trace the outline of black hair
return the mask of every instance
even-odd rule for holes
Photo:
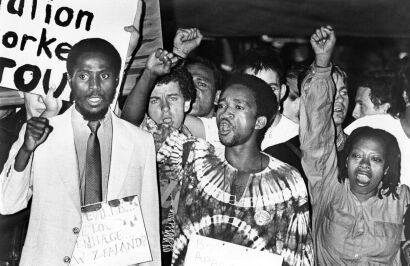
[[[254,76],[245,74],[235,74],[230,77],[224,88],[225,89],[234,84],[239,84],[244,86],[248,88],[252,93],[255,99],[256,105],[257,117],[265,116],[267,120],[267,124],[264,128],[260,129],[257,137],[257,141],[258,145],[260,145],[268,128],[271,126],[276,116],[278,108],[278,103],[275,95],[271,88],[267,83],[260,79]]]
[[[343,83],[347,85],[348,77],[346,73],[341,67],[337,65],[333,65],[332,70],[332,78],[335,84],[336,82],[337,81],[333,79],[333,75],[335,75],[342,79]]]
[[[296,84],[297,90],[291,90],[289,84],[287,84],[288,88],[288,92],[286,93],[289,94],[284,97],[288,97],[293,101],[301,96],[301,85],[303,81],[303,80],[307,75],[309,72],[309,67],[303,64],[293,64],[289,69],[286,74],[286,77],[287,83],[291,80],[295,80]]]
[[[409,101],[410,99],[410,58],[406,56],[406,57],[400,60],[399,62],[398,71],[398,75],[401,86],[402,92],[405,91]],[[407,107],[405,102],[403,107],[400,111],[400,116],[404,115],[404,113]],[[404,103],[404,98],[403,101]]]
[[[156,85],[167,84],[171,82],[175,82],[179,84],[180,89],[185,101],[191,101],[191,104],[195,99],[196,95],[196,91],[194,83],[191,75],[187,70],[185,66],[181,65],[177,65],[176,67],[172,68],[170,73],[166,75],[162,76],[156,81]]]
[[[220,70],[218,69],[214,63],[207,59],[199,56],[189,56],[186,60],[186,66],[198,64],[200,64],[210,69],[213,73],[215,84],[214,83],[215,90],[213,93],[215,94],[217,90],[221,90],[222,84],[222,74]]]
[[[121,59],[120,55],[116,49],[112,44],[105,40],[100,38],[90,38],[88,39],[84,39],[75,44],[70,50],[67,59],[66,64],[68,75],[72,76],[74,71],[74,67],[75,67],[79,58],[86,53],[95,53],[103,55],[108,60],[116,75],[118,76],[121,69]]]
[[[370,100],[377,108],[386,103],[390,103],[390,107],[386,112],[393,116],[397,117],[398,115],[404,108],[405,103],[402,97],[402,89],[401,84],[394,74],[390,75],[386,72],[387,73],[373,73],[365,77],[358,83],[358,87],[364,87],[370,89]]]
[[[382,185],[378,192],[379,199],[380,197],[392,195],[394,199],[399,197],[397,193],[397,188],[400,181],[401,157],[401,153],[396,138],[391,134],[383,130],[371,128],[372,127],[360,127],[354,130],[348,138],[341,153],[338,161],[339,173],[338,179],[342,184],[348,176],[347,164],[346,163],[353,146],[357,141],[364,138],[375,139],[383,144],[385,152],[385,167],[389,167],[388,171],[383,177],[381,181]]]
[[[276,50],[270,47],[266,48],[256,48],[245,51],[237,60],[234,66],[233,73],[244,74],[247,69],[253,70],[256,74],[262,70],[271,70],[277,73],[279,79],[280,85],[285,83],[284,68],[282,61]]]

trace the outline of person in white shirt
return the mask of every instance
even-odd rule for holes
[[[357,90],[355,100],[355,105],[352,116],[356,119],[369,115],[380,114],[390,114],[394,116],[397,116],[403,103],[402,96],[400,92],[399,84],[393,76],[388,75],[392,73],[385,72],[387,73],[373,74],[360,81]]]
[[[410,95],[410,83],[408,82],[410,79],[410,65],[407,59],[402,67],[400,75],[401,79],[395,80],[391,79],[391,82],[395,84],[396,88],[396,92],[395,93],[402,96],[403,103],[396,101],[396,105],[394,106],[387,104],[392,110],[396,110],[400,114],[397,116],[393,116],[396,111],[387,113],[368,115],[362,117],[356,120],[343,130],[346,134],[350,134],[355,129],[359,127],[366,126],[385,130],[395,136],[398,142],[401,152],[401,178],[400,180],[402,184],[410,185],[410,161],[410,103],[408,95]],[[398,91],[400,88],[402,92]],[[381,107],[387,105],[380,105]],[[389,86],[394,86],[390,84]]]

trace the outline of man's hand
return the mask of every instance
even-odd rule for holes
[[[173,53],[183,58],[187,57],[189,53],[199,46],[201,42],[203,37],[201,33],[198,29],[194,28],[184,29],[179,28],[181,29],[178,29],[174,38],[173,45],[174,45],[173,49]]]
[[[327,27],[322,27],[316,30],[312,35],[310,39],[310,42],[315,53],[315,62],[317,66],[322,67],[326,67],[330,66],[330,59],[335,46],[336,40],[335,34],[331,26],[325,26]]]
[[[47,118],[41,117],[34,117],[27,121],[27,126],[25,134],[24,141],[22,148],[25,152],[31,153],[41,144],[45,141],[49,134],[52,130],[52,126],[49,126],[49,122]]]
[[[146,66],[146,70],[156,77],[157,77],[170,73],[171,67],[177,62],[177,58],[171,53],[167,51],[160,48],[158,48],[155,52],[150,55],[147,61]]]
[[[129,61],[133,54],[138,44],[140,37],[139,29],[140,27],[141,10],[143,10],[143,2],[140,0],[138,0],[137,9],[139,11],[136,15],[134,20],[133,25],[128,26],[124,27],[124,31],[131,33],[130,40],[127,52],[127,61]]]
[[[54,116],[58,115],[58,114],[62,107],[62,100],[59,99],[54,97],[54,95],[53,95],[57,88],[56,86],[51,86],[51,87],[44,98],[43,96],[43,101],[46,107],[46,109],[41,115],[41,117],[50,118]]]
[[[14,168],[17,172],[22,172],[27,166],[31,156],[34,150],[47,139],[48,136],[52,129],[47,118],[41,117],[32,117],[27,123],[24,139],[24,143],[18,152],[15,159]]]
[[[127,59],[131,58],[132,55],[137,46],[140,36],[139,32],[136,28],[135,26],[131,25],[132,26],[128,26],[124,27],[124,30],[127,32],[131,33],[131,35],[129,44],[127,52]]]

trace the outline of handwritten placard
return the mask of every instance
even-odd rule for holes
[[[119,52],[124,63],[131,34],[123,30],[124,26],[132,25],[136,14],[138,1],[132,0],[11,0],[2,0],[0,4],[0,86],[27,92],[31,92],[44,95],[51,86],[58,87],[55,96],[68,101],[70,91],[66,71],[66,59],[69,51],[73,45],[82,39],[98,37],[106,40],[113,44]]]
[[[82,212],[82,225],[71,260],[71,265],[89,266],[110,265],[124,266],[153,260],[152,259],[147,236],[138,198],[136,195],[131,201],[122,199],[114,202],[116,204],[101,203],[101,208],[93,211]]]
[[[192,235],[189,242],[185,262],[185,266],[247,266],[251,265],[266,266],[277,266],[282,265],[283,259],[281,256],[267,252],[261,251],[230,243],[198,235]]]

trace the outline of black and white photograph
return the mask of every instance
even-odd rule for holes
[[[0,0],[0,266],[130,266],[267,266],[410,265],[410,2],[403,0],[121,0]]]

